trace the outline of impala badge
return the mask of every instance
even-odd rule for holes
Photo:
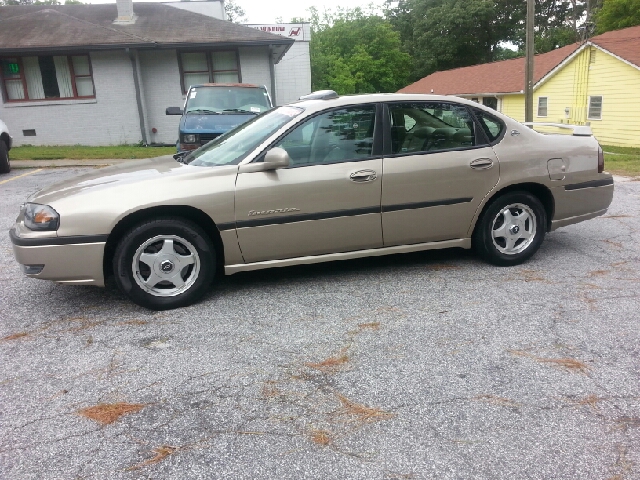
[[[284,213],[300,211],[298,208],[280,208],[278,209],[273,209],[261,211],[255,211],[253,210],[249,211],[249,212],[248,216],[267,215],[279,213]]]

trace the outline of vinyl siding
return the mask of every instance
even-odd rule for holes
[[[598,49],[594,63],[591,64],[585,109],[588,104],[588,96],[603,96],[602,120],[589,120],[595,136],[601,144],[617,146],[640,146],[640,95],[640,69],[633,67]]]
[[[520,122],[524,122],[524,95],[506,95],[502,97],[502,108],[501,113],[502,113]]]
[[[563,123],[581,125],[589,123],[595,136],[601,144],[617,146],[640,146],[640,117],[637,113],[640,109],[640,70],[595,47],[586,48],[545,82],[534,90],[534,122]],[[524,121],[524,95],[505,95],[502,99],[502,112],[518,121]],[[602,120],[587,119],[589,96],[603,96]],[[537,117],[538,97],[547,97],[547,117]],[[539,131],[560,132],[555,128],[539,127]],[[595,51],[595,62],[591,62],[591,51]],[[565,108],[569,108],[569,117],[565,116]]]

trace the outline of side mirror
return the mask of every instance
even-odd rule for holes
[[[239,173],[250,173],[255,172],[270,171],[282,168],[287,168],[290,164],[290,158],[286,150],[280,147],[274,147],[268,151],[264,157],[263,162],[251,163],[239,166]]]
[[[183,115],[183,111],[182,108],[178,107],[167,107],[166,110],[166,115]]]
[[[280,147],[274,147],[267,152],[264,158],[263,162],[265,166],[265,170],[273,170],[281,168],[287,168],[290,164],[290,158],[286,150]]]
[[[184,151],[174,154],[173,157],[174,159],[182,163],[182,160],[192,151]]]

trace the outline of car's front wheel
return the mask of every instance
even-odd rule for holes
[[[3,140],[0,140],[0,173],[10,173],[10,162],[8,154],[7,146]]]
[[[538,250],[545,236],[546,212],[539,199],[527,192],[511,192],[503,195],[494,200],[484,212],[478,222],[473,239],[475,249],[484,259],[496,265],[503,266],[517,265],[527,260]]]
[[[129,298],[139,305],[154,310],[165,310],[185,306],[195,302],[204,294],[212,282],[216,268],[216,258],[213,244],[204,231],[191,221],[175,218],[161,218],[142,223],[132,228],[121,240],[116,249],[113,260],[113,269],[117,285]]]

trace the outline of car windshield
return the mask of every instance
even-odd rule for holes
[[[271,107],[267,92],[264,88],[256,87],[212,86],[202,86],[198,87],[193,87],[189,90],[185,113],[218,114],[234,113],[243,112],[257,114],[269,110]]]
[[[280,128],[305,110],[297,107],[279,107],[256,117],[221,136],[185,157],[184,163],[197,166],[209,166],[238,164],[242,160],[259,145]]]

